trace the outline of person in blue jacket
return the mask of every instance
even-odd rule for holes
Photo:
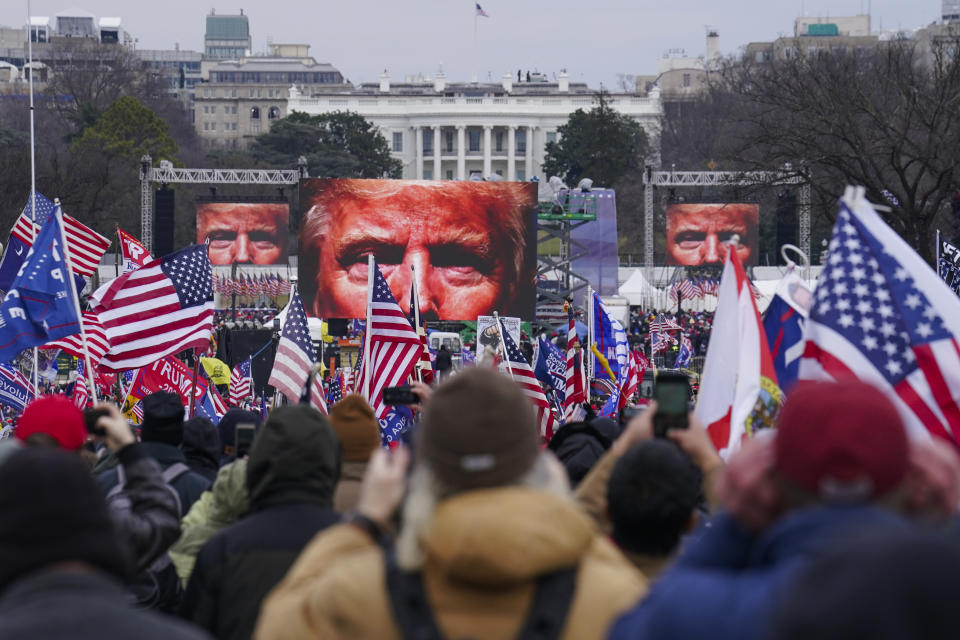
[[[960,495],[960,468],[948,444],[927,439],[910,439],[894,404],[879,389],[854,379],[837,382],[802,383],[795,387],[781,412],[777,431],[763,434],[746,443],[727,465],[718,490],[723,508],[690,542],[641,603],[614,623],[609,638],[744,640],[768,637],[775,609],[782,606],[797,575],[823,551],[836,543],[882,530],[897,531],[915,527],[907,517],[920,512],[928,522],[933,515],[945,520],[954,514]]]

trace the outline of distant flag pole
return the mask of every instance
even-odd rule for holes
[[[86,373],[86,384],[95,405],[98,401],[94,381],[95,375],[91,363],[81,309],[73,271],[70,247],[67,241],[59,199],[55,199],[56,206],[54,212],[59,229],[61,243],[64,253],[64,260],[67,272],[64,276],[69,284],[74,308],[80,325],[81,341]],[[35,346],[34,351],[34,387],[36,390],[37,360],[37,350]]]
[[[374,280],[375,259],[373,254],[368,254],[368,278],[365,337],[364,338],[363,368],[365,373],[364,378],[365,396],[370,402],[371,398],[370,392],[372,376],[370,366],[371,364],[370,357],[372,319],[372,303]]]
[[[497,323],[498,331],[500,333],[499,340],[500,349],[503,355],[503,360],[506,366],[508,373],[512,379],[515,379],[511,365],[509,356],[506,350],[504,335],[506,332],[504,324],[497,311],[493,311],[493,315]]]
[[[28,50],[29,65],[30,69],[29,76],[29,111],[30,133],[31,181],[31,218],[33,223],[31,230],[31,239],[35,242],[38,231],[36,223],[36,177],[34,96],[33,81],[34,73],[32,53],[32,37],[33,33],[31,16],[32,12],[30,0],[27,0]],[[33,347],[33,384],[35,391],[38,387],[38,348]],[[62,219],[60,219],[61,237],[63,234]],[[72,280],[72,271],[68,276]],[[81,320],[82,328],[82,316],[77,315]]]

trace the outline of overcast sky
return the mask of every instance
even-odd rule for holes
[[[719,30],[721,52],[729,55],[751,41],[768,41],[792,33],[794,19],[800,16],[848,16],[871,11],[874,30],[913,29],[940,19],[941,0],[529,0],[479,0],[489,18],[474,18],[474,0],[235,0],[218,4],[184,0],[77,0],[77,6],[99,17],[121,17],[123,27],[137,39],[139,48],[203,50],[204,17],[212,9],[223,14],[243,11],[249,16],[254,52],[266,52],[267,42],[309,43],[311,54],[319,61],[333,63],[352,83],[375,81],[385,68],[394,80],[419,73],[432,77],[441,65],[451,81],[498,79],[506,72],[534,69],[552,74],[565,67],[573,80],[615,88],[619,74],[655,74],[657,61],[667,50],[682,48],[691,56],[703,55],[706,25]],[[25,23],[27,0],[5,0],[0,9],[0,24],[19,27]],[[32,0],[32,14],[52,16],[73,6],[61,0]]]

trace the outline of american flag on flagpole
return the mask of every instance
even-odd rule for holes
[[[623,409],[632,397],[639,386],[645,369],[640,369],[632,351],[628,355],[627,375],[623,379],[623,383],[620,389],[620,393],[618,403],[618,409]]]
[[[311,386],[310,401],[311,406],[317,409],[325,415],[328,415],[328,409],[326,401],[326,393],[323,387],[322,377],[319,375],[315,375]]]
[[[513,380],[520,385],[524,393],[532,402],[536,411],[541,436],[548,441],[554,436],[554,417],[547,399],[539,382],[535,376],[530,364],[504,327],[502,317],[498,322],[505,355],[508,362],[508,370]]]
[[[568,304],[568,331],[565,376],[565,393],[563,405],[563,417],[565,421],[574,420],[581,417],[576,415],[577,409],[582,409],[582,405],[587,401],[584,385],[584,379],[582,367],[582,354],[579,337],[576,331],[574,314],[572,304]]]
[[[480,17],[489,17],[489,15],[484,11],[479,3],[475,3],[475,16]]]
[[[77,373],[73,391],[73,401],[76,406],[81,409],[85,409],[89,398],[89,392],[87,388],[84,363],[82,358],[78,358],[77,365]]]
[[[357,388],[372,406],[378,419],[385,419],[390,408],[382,402],[383,388],[405,384],[420,357],[422,346],[420,338],[399,306],[375,261],[371,263],[373,269],[373,285],[368,294],[369,321],[367,325],[370,351],[366,359],[361,358],[362,365],[357,380]],[[370,362],[370,372],[366,370],[366,362]]]
[[[252,387],[252,360],[249,358],[235,365],[232,371],[229,386],[229,401],[232,406],[241,406],[242,402],[251,395]]]
[[[116,278],[107,289],[99,301],[94,301],[95,308],[110,344],[110,349],[101,360],[100,368],[113,372],[145,366],[163,357],[190,348],[207,349],[212,331],[213,305],[212,274],[206,246],[194,245],[166,256],[147,265]]]
[[[96,312],[82,312],[82,319],[83,327],[85,334],[92,367],[98,368],[101,360],[109,349],[110,344],[105,331]],[[78,333],[58,340],[47,343],[39,348],[46,349],[61,349],[72,355],[83,359],[83,341],[80,333]]]
[[[342,400],[343,395],[342,388],[342,372],[332,378],[328,395],[328,405],[331,406]]]
[[[650,323],[649,330],[652,332],[679,331],[683,329],[671,318],[667,318],[663,313],[659,313],[656,317],[654,321]]]
[[[695,289],[693,283],[689,279],[685,278],[678,284],[678,290],[682,293],[685,298],[693,298],[695,294]]]
[[[960,439],[960,300],[915,251],[895,232],[887,226],[865,198],[862,189],[849,188],[842,201],[830,244],[827,264],[818,281],[804,335],[806,341],[799,371],[799,379],[835,379],[852,376],[876,385],[893,401],[912,434],[932,434],[957,446]]]
[[[75,273],[86,276],[93,275],[102,257],[110,245],[111,241],[65,213],[62,214],[66,239],[69,246],[72,268]],[[36,225],[30,219],[28,206],[18,218],[10,234],[16,237],[28,246],[32,246],[33,241],[49,215],[53,214],[54,206],[50,201],[37,194]]]
[[[286,396],[291,403],[298,403],[312,367],[316,358],[315,349],[310,337],[307,319],[299,292],[295,291],[290,301],[286,318],[276,352],[274,363],[268,383]]]

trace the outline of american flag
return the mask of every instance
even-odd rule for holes
[[[310,372],[316,358],[315,348],[311,340],[307,320],[299,292],[294,292],[288,308],[287,315],[282,331],[270,377],[267,383],[286,396],[292,404],[299,401]]]
[[[86,408],[89,397],[89,392],[87,388],[84,363],[82,358],[78,358],[77,365],[77,376],[74,384],[73,397],[73,401],[76,406],[81,409]]]
[[[636,360],[631,351],[628,355],[627,375],[623,379],[618,402],[618,409],[623,409],[634,394],[639,386],[644,370],[640,369]]]
[[[378,419],[385,419],[390,408],[382,402],[382,392],[385,387],[399,386],[405,383],[413,371],[422,351],[422,343],[394,297],[378,266],[373,262],[374,275],[373,286],[368,295],[368,310],[369,352],[365,358],[361,358],[362,364],[357,380],[358,391],[370,402]]]
[[[676,340],[666,332],[650,332],[651,348],[651,355],[655,355],[660,352],[665,351],[672,344],[676,344]]]
[[[500,319],[498,324],[506,358],[504,364],[514,381],[520,385],[524,393],[532,402],[536,411],[541,436],[548,441],[554,436],[554,418],[548,401],[529,363],[503,325],[504,320]]]
[[[143,406],[141,401],[139,401],[132,407],[131,411],[136,417],[139,423],[143,423]]]
[[[418,298],[416,292],[416,282],[414,278],[411,283],[410,310],[410,325],[416,328],[422,347],[419,360],[416,366],[420,373],[420,380],[428,385],[433,382],[434,376],[432,362],[426,335],[425,329],[417,320],[419,313],[419,307]]]
[[[703,298],[704,294],[704,290],[702,286],[699,278],[695,278],[690,281],[692,286],[692,297],[698,298]]]
[[[568,332],[565,377],[565,393],[563,405],[563,417],[566,422],[576,419],[575,411],[587,401],[584,385],[584,380],[582,368],[582,355],[580,347],[579,337],[576,331],[574,315],[572,305],[568,305]]]
[[[96,312],[82,312],[82,322],[92,367],[98,368],[101,360],[111,347],[105,331]],[[60,349],[79,358],[83,358],[83,342],[80,332],[58,340],[47,343],[40,348],[47,349]]]
[[[652,332],[663,332],[675,330],[681,330],[681,327],[672,318],[668,318],[662,313],[657,315],[654,321],[650,323],[649,330]]]
[[[251,395],[252,386],[251,369],[253,361],[249,358],[235,365],[232,371],[229,386],[229,401],[232,406],[241,406],[242,402]]]
[[[325,415],[328,415],[328,410],[326,400],[326,392],[323,386],[323,381],[321,375],[315,375],[313,379],[309,401],[312,406],[317,409]]]
[[[684,278],[678,285],[678,289],[683,296],[687,298],[693,298],[695,294],[695,289],[692,282],[688,279]]]
[[[330,384],[330,388],[328,396],[328,404],[332,406],[341,400],[343,396],[342,389],[342,384],[341,380],[342,374],[334,376]]]
[[[227,403],[225,402],[223,398],[217,390],[216,386],[211,382],[208,387],[207,392],[210,396],[215,413],[220,417],[224,415],[228,409]]]
[[[475,16],[480,17],[489,17],[489,15],[484,11],[479,3],[475,3]]]
[[[119,371],[140,367],[172,354],[193,347],[204,349],[209,345],[214,313],[211,269],[205,245],[194,245],[166,256],[147,265],[116,278],[96,304],[96,309],[110,344],[110,349],[102,359],[100,366],[108,371]]]
[[[960,344],[960,301],[926,264],[880,217],[859,190],[849,189],[842,202],[829,246],[829,258],[815,289],[814,301],[805,330],[806,342],[799,369],[799,379],[832,379],[855,376],[882,389],[898,408],[908,427],[914,434],[932,434],[957,446],[960,435]]]
[[[86,276],[93,276],[100,261],[111,241],[63,212],[62,216],[73,272]],[[45,221],[53,212],[55,204],[37,193],[36,225],[30,219],[30,200],[16,222],[11,233],[29,247]]]

